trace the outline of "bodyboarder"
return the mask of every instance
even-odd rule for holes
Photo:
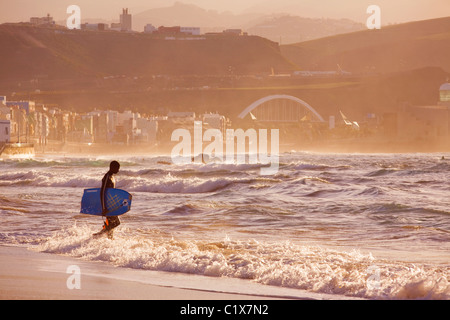
[[[106,205],[107,200],[106,197],[106,190],[109,188],[115,188],[115,179],[114,175],[118,173],[120,169],[120,164],[116,161],[112,161],[110,164],[110,169],[105,175],[102,180],[101,192],[100,192],[102,208],[102,216],[107,218],[104,223],[103,228],[99,233],[94,234],[94,236],[98,236],[102,235],[106,233],[109,239],[113,239],[113,230],[120,225],[120,221],[119,217],[115,216],[107,216],[108,211]]]

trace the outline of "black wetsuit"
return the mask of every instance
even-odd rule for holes
[[[111,188],[115,188],[115,179],[112,172],[110,171],[107,172],[102,180],[101,195],[101,199],[103,212],[107,211],[106,210],[106,189]],[[107,217],[105,223],[104,230],[109,231],[115,228],[120,225],[120,221],[118,217],[114,216],[112,217]]]

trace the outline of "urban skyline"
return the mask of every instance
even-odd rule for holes
[[[418,0],[402,0],[393,2],[385,0],[371,1],[347,0],[338,4],[331,0],[314,1],[310,0],[297,1],[289,0],[282,0],[275,3],[264,0],[226,1],[187,0],[180,2],[194,5],[206,10],[213,10],[219,12],[228,12],[233,15],[248,14],[253,13],[265,15],[280,13],[287,13],[304,17],[316,18],[351,19],[358,22],[366,21],[366,8],[374,3],[382,8],[384,23],[398,23],[444,17],[450,15],[450,3],[445,0],[434,0],[430,1]],[[61,1],[47,0],[39,1],[22,0],[11,2],[3,2],[0,6],[0,23],[27,21],[29,16],[43,16],[49,13],[53,15],[56,21],[61,21],[67,19],[66,8],[74,3],[66,0]],[[157,8],[168,7],[180,1],[167,1],[159,0],[145,1],[139,0],[125,1],[121,0],[109,1],[98,1],[94,2],[83,0],[79,0],[76,4],[83,9],[83,19],[96,19],[117,20],[117,9],[128,7],[133,15]]]

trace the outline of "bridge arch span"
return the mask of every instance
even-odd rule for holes
[[[322,116],[312,107],[309,104],[302,100],[294,96],[288,95],[271,95],[260,99],[254,102],[241,112],[238,117],[241,119],[243,119],[254,110],[263,104],[273,100],[279,100],[277,99],[284,100],[282,99],[287,100],[293,101],[301,105],[312,113],[312,114],[318,122],[325,122]]]

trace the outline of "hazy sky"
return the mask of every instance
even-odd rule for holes
[[[283,12],[308,17],[343,18],[348,18],[360,22],[365,22],[368,16],[366,10],[369,5],[374,4],[381,6],[382,24],[389,23],[421,20],[439,17],[450,16],[450,0],[274,0],[181,0],[180,2],[195,4],[207,10],[228,11],[237,14],[252,12],[269,14]],[[83,19],[94,18],[102,18],[106,20],[118,19],[122,8],[129,7],[133,15],[152,8],[170,6],[176,1],[172,0],[10,0],[0,0],[0,23],[9,22],[29,21],[30,16],[45,16],[48,12],[57,20],[65,20],[68,16],[65,9],[72,4],[80,6]]]

